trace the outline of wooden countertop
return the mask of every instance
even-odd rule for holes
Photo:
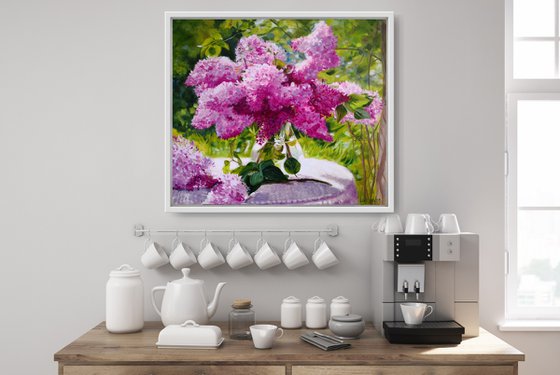
[[[216,350],[176,349],[158,349],[155,345],[159,332],[163,327],[160,322],[147,322],[142,332],[127,334],[110,334],[105,328],[105,324],[101,323],[54,355],[54,360],[66,364],[126,364],[151,365],[160,364],[225,365],[272,365],[276,364],[309,365],[367,365],[414,364],[471,364],[475,362],[481,364],[497,364],[512,363],[524,360],[524,354],[500,339],[481,328],[479,337],[464,339],[460,345],[415,345],[391,344],[376,331],[370,323],[361,338],[356,340],[346,340],[353,345],[350,349],[325,352],[298,339],[301,334],[310,330],[285,330],[284,336],[276,342],[271,350],[256,350],[250,340],[230,340],[227,336],[227,323],[213,323],[221,326],[225,337],[223,345]],[[330,333],[329,329],[322,332]]]

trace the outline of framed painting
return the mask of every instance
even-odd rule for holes
[[[166,59],[165,64],[166,182],[165,205],[167,212],[392,212],[394,208],[393,93],[393,15],[389,12],[242,12],[215,13],[187,12],[167,12],[165,16]]]

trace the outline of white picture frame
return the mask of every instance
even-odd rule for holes
[[[165,13],[165,134],[165,212],[176,213],[387,213],[394,212],[395,199],[394,172],[394,112],[395,108],[394,97],[394,17],[393,12],[248,12],[194,12],[174,11]],[[386,92],[385,96],[386,116],[386,205],[314,205],[310,206],[282,205],[251,205],[247,204],[235,205],[195,205],[181,206],[172,204],[172,126],[172,120],[173,116],[172,101],[173,94],[172,75],[173,50],[172,45],[173,38],[172,25],[174,20],[196,19],[262,19],[260,18],[273,19],[285,18],[292,19],[359,19],[386,20],[386,71],[385,76]]]

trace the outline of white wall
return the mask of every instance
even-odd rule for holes
[[[104,287],[109,270],[125,262],[138,266],[144,240],[131,236],[135,222],[151,226],[266,227],[292,227],[338,223],[342,235],[331,240],[343,263],[329,272],[317,272],[311,267],[295,272],[228,271],[226,267],[210,272],[195,271],[212,288],[220,280],[228,281],[217,318],[225,319],[232,297],[252,295],[260,319],[277,319],[280,299],[292,293],[304,298],[316,294],[331,298],[341,293],[349,297],[358,312],[368,315],[367,254],[374,215],[296,215],[282,214],[208,215],[164,214],[163,209],[163,108],[163,14],[164,10],[318,10],[313,1],[291,0],[276,2],[211,0],[206,2],[170,1],[61,1],[3,0],[0,4],[0,140],[0,221],[2,250],[0,327],[3,374],[54,374],[53,353],[104,318]],[[497,323],[502,317],[504,231],[502,173],[504,79],[503,74],[503,1],[411,0],[387,1],[321,1],[320,10],[395,10],[396,17],[396,204],[398,212],[457,213],[462,228],[481,234],[481,325],[495,333]],[[556,350],[559,334],[499,334],[527,353],[528,362],[521,367],[523,374],[553,373],[560,365]],[[146,289],[178,277],[177,271],[143,271]],[[310,247],[314,236],[301,236],[303,246]],[[157,318],[146,302],[147,319]],[[228,236],[216,236],[217,243],[224,245]],[[280,245],[282,236],[271,236],[272,243]],[[251,245],[255,237],[243,237]],[[196,246],[199,237],[187,241]]]

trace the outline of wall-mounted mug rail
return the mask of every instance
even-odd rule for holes
[[[146,228],[144,225],[138,224],[134,226],[134,236],[141,237],[146,234],[150,235],[155,233],[166,234],[193,233],[238,233],[292,233],[290,234],[299,233],[323,233],[333,237],[338,236],[339,232],[338,224],[331,224],[323,228],[303,228],[281,229],[191,229],[193,228],[185,229],[178,228],[174,229],[162,228],[155,229],[151,228]]]

